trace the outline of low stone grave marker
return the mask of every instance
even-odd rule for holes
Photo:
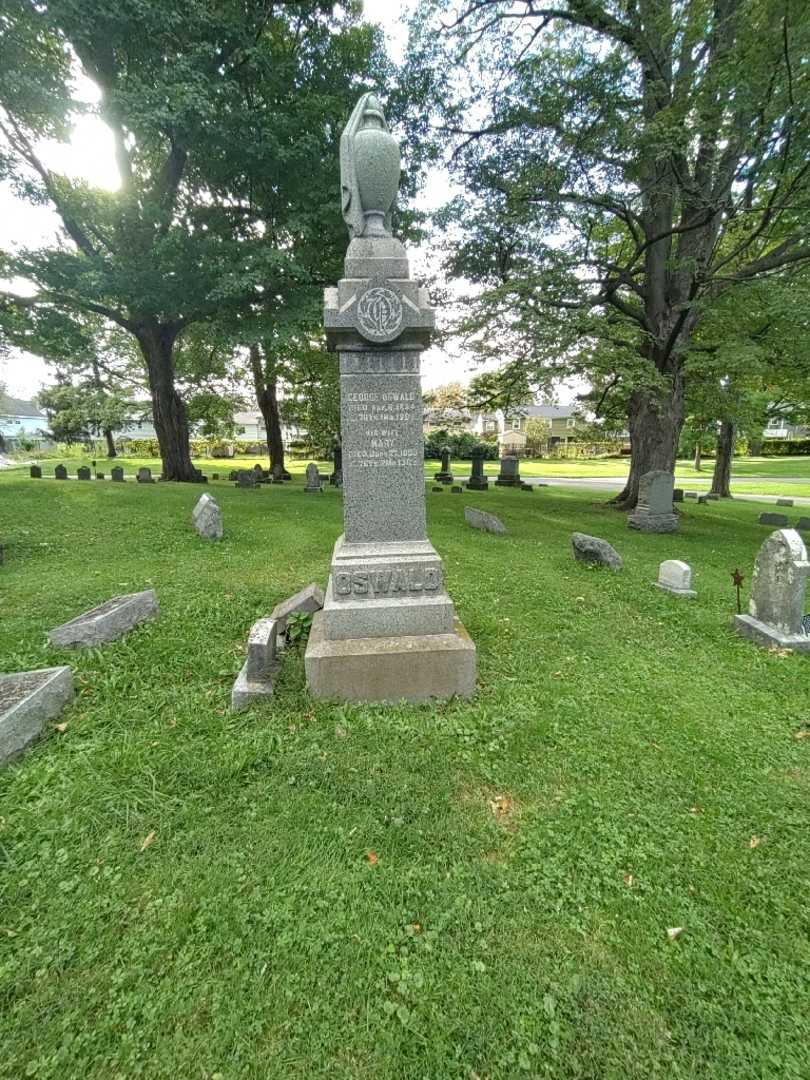
[[[141,484],[151,484],[155,482],[152,476],[151,469],[147,467],[142,467],[138,469],[136,477],[137,482]]]
[[[124,468],[120,466],[116,466],[111,469],[111,480],[114,482],[124,482]]]
[[[787,515],[770,512],[764,512],[759,516],[758,521],[759,524],[767,525],[782,528],[788,528],[790,523]]]
[[[306,480],[305,493],[323,493],[323,485],[317,465],[314,463],[308,463],[306,470]]]
[[[496,534],[507,534],[508,531],[502,521],[496,516],[487,512],[470,507],[465,507],[464,513],[467,524],[474,528]]]
[[[525,492],[530,492],[530,493],[534,491],[534,486],[528,483],[522,482],[520,486],[520,489]]]
[[[220,477],[218,473],[212,473],[212,475],[211,479],[215,481],[218,481]]]
[[[574,557],[578,561],[589,564],[606,566],[615,571],[623,569],[623,560],[616,550],[609,543],[603,539],[579,532],[574,532],[571,538]]]
[[[255,700],[270,697],[273,693],[273,679],[278,669],[277,650],[278,622],[271,617],[260,619],[253,625],[248,639],[247,658],[232,688],[231,703],[232,711],[239,711],[245,708]]]
[[[77,479],[84,481],[89,481],[91,478],[91,471],[89,467],[85,466],[82,466],[77,469]]]
[[[796,530],[805,531],[810,530],[810,518],[802,516],[799,520],[796,526]]]
[[[209,493],[203,493],[192,511],[192,524],[200,536],[208,540],[217,541],[223,538],[223,520],[221,510],[215,499]]]
[[[696,501],[700,504],[708,504],[709,500],[709,494],[699,494]]]
[[[673,488],[673,503],[680,503],[684,501],[684,489],[680,488]]]
[[[159,606],[155,590],[149,590],[115,597],[48,632],[48,639],[52,645],[74,647],[94,647],[117,639],[142,622],[155,617],[159,614]]]
[[[55,467],[54,474],[54,478],[57,480],[66,480],[68,477],[68,473],[66,467],[62,464],[60,464]]]
[[[495,481],[496,486],[507,486],[516,487],[521,485],[521,479],[519,473],[519,459],[513,455],[507,455],[501,459],[499,475]]]
[[[459,485],[453,485],[450,490],[452,494],[463,494],[463,487]]]
[[[236,486],[239,488],[245,488],[254,489],[258,487],[258,483],[256,473],[252,470],[243,470],[238,470],[236,477]]]
[[[471,475],[467,485],[467,490],[488,490],[488,480],[484,471],[484,462],[487,452],[485,447],[479,446],[475,446],[471,453]]]
[[[57,717],[72,698],[74,692],[72,670],[66,666],[0,675],[0,766],[5,765],[19,755],[40,736],[46,723]]]
[[[787,648],[800,652],[810,652],[810,639],[804,623],[804,608],[807,577],[810,568],[804,543],[798,532],[792,529],[781,529],[772,533],[761,546],[754,565],[749,613],[734,616],[734,624],[738,633],[761,646]]]
[[[433,493],[443,493],[445,489],[442,486],[434,485],[431,489]]]
[[[42,468],[38,465],[31,465],[30,470],[30,478],[42,478]]]
[[[712,501],[719,501],[721,496],[713,492],[709,492],[705,496],[707,500]]]
[[[313,583],[298,592],[275,606],[270,616],[277,624],[277,633],[280,640],[286,632],[287,622],[291,614],[313,614],[323,608],[325,598],[323,590]]]
[[[695,598],[698,594],[691,588],[692,578],[692,572],[690,566],[685,562],[673,559],[662,561],[659,567],[658,580],[654,583],[657,587],[674,595],[686,598]]]
[[[699,494],[697,491],[692,490],[688,490],[684,492],[684,497],[688,499],[697,499]]]
[[[455,480],[450,468],[450,458],[451,452],[449,446],[444,446],[441,451],[441,460],[440,471],[434,474],[434,479],[441,483],[450,484]]]
[[[99,480],[104,480],[105,476],[104,472],[97,471],[96,474],[96,479]]]
[[[672,532],[678,528],[679,520],[678,516],[673,510],[673,492],[674,478],[673,474],[664,470],[653,470],[640,477],[637,507],[628,515],[627,523],[630,528],[645,532],[663,533]]]
[[[791,498],[781,497],[776,500],[776,506],[793,507],[795,501]]]

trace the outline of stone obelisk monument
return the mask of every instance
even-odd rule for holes
[[[406,249],[390,233],[391,212],[400,180],[400,154],[375,95],[361,97],[340,140],[342,210],[350,235],[343,280],[325,292],[325,323],[328,345],[339,354],[344,496],[344,532],[335,545],[324,609],[315,615],[304,662],[309,690],[317,698],[365,701],[419,700],[473,695],[476,675],[476,649],[457,617],[445,587],[441,560],[427,538],[426,527],[420,353],[428,346],[435,319],[425,289],[410,279]]]

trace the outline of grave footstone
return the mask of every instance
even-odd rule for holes
[[[753,573],[749,613],[735,616],[734,623],[738,633],[761,646],[787,648],[800,652],[810,652],[810,640],[803,622],[807,576],[810,568],[804,543],[798,532],[792,529],[781,529],[772,533],[762,545],[756,559]]]
[[[697,502],[700,504],[708,504],[709,500],[708,494],[698,494]]]
[[[777,498],[776,503],[777,506],[789,507],[793,507],[795,501],[791,498],[780,497],[782,498]]]
[[[508,531],[503,523],[496,515],[471,507],[466,507],[464,512],[465,514],[465,521],[472,527],[480,530],[498,534],[507,534]]]
[[[30,470],[30,478],[42,478],[42,468],[38,465],[31,465]]]
[[[287,622],[291,614],[314,614],[324,607],[325,598],[323,590],[315,584],[311,584],[297,593],[276,605],[269,616],[276,622],[278,635],[282,637],[286,632]]]
[[[468,490],[488,490],[488,480],[484,471],[484,463],[487,451],[483,446],[476,446],[471,453],[471,475],[467,485]]]
[[[695,598],[697,594],[691,587],[692,579],[692,572],[690,566],[685,562],[673,559],[662,561],[659,567],[658,579],[655,583],[657,587],[679,597],[690,598]]]
[[[315,463],[309,463],[306,469],[306,480],[305,493],[322,493],[323,487],[318,467]]]
[[[520,489],[525,492],[530,492],[530,493],[534,491],[534,485],[525,482],[521,482]]]
[[[451,451],[449,446],[444,446],[441,451],[441,460],[440,471],[434,474],[434,479],[441,483],[452,484],[454,477],[450,469],[450,461]]]
[[[271,697],[273,693],[273,680],[278,669],[277,648],[278,622],[271,617],[260,619],[252,626],[248,640],[246,660],[233,686],[231,698],[232,712],[240,711],[255,701]]]
[[[765,512],[759,515],[758,522],[760,524],[780,528],[788,528],[790,523],[788,516],[783,514],[771,512]]]
[[[507,455],[500,459],[500,472],[495,482],[496,486],[502,486],[519,487],[521,484],[521,479],[519,473],[519,459],[514,455]]]
[[[574,532],[571,538],[574,557],[578,561],[590,564],[608,566],[611,570],[618,571],[623,568],[623,561],[620,555],[608,542],[603,539],[578,532]]]
[[[136,479],[139,484],[151,484],[155,482],[152,476],[151,469],[147,467],[140,467],[137,472]]]
[[[54,474],[54,478],[57,480],[65,480],[68,478],[68,474],[67,470],[65,466],[60,464],[55,467]]]
[[[77,469],[77,479],[84,481],[89,481],[91,478],[91,471],[89,467],[85,466],[82,466]]]
[[[673,510],[673,502],[674,478],[673,474],[664,470],[651,470],[640,478],[637,507],[628,515],[627,523],[630,528],[645,532],[665,533],[675,531],[679,522],[678,516]]]
[[[223,538],[223,520],[221,510],[215,499],[209,493],[203,493],[192,511],[192,524],[200,536],[208,540],[217,541]]]
[[[699,492],[691,490],[687,490],[684,494],[686,499],[697,499]]]
[[[399,147],[389,132],[379,101],[372,93],[362,95],[341,138],[342,207],[351,238],[342,281],[324,294],[327,342],[339,355],[344,485],[344,534],[336,543],[323,611],[315,613],[304,660],[310,693],[319,698],[367,701],[391,701],[470,696],[475,688],[475,648],[458,620],[444,584],[441,560],[427,537],[420,354],[429,344],[435,320],[426,290],[410,277],[406,250],[390,233],[390,215],[400,179]]]
[[[48,639],[52,645],[75,647],[94,647],[117,639],[140,623],[157,616],[159,612],[157,597],[153,589],[142,592],[118,596],[49,631]]]
[[[114,482],[124,482],[124,471],[122,466],[116,466],[111,469],[111,480]]]
[[[450,490],[452,494],[463,494],[463,487],[459,485],[453,485]]]
[[[105,475],[103,472],[97,471],[96,474],[96,479],[99,480],[103,480],[105,479]]]
[[[431,489],[433,493],[443,493],[445,489],[442,486],[438,485],[434,485]]]
[[[72,698],[74,692],[72,671],[68,666],[55,667],[0,675],[0,767],[15,759],[40,737],[47,722],[56,718]]]

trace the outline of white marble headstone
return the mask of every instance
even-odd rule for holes
[[[691,586],[692,572],[688,564],[680,560],[673,559],[663,561],[659,567],[657,586],[676,595],[695,598],[696,594]]]

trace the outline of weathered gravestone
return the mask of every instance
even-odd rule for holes
[[[105,475],[103,472],[97,471],[96,474],[96,479],[99,480],[103,480],[105,479]]]
[[[444,446],[441,451],[441,462],[440,471],[434,474],[434,479],[439,482],[449,484],[453,482],[454,477],[450,469],[450,458],[451,452],[449,446]]]
[[[662,561],[659,567],[658,579],[655,583],[657,587],[679,597],[695,598],[697,594],[691,587],[692,573],[690,566],[685,562],[675,559]]]
[[[136,477],[137,482],[141,484],[151,484],[155,482],[152,476],[151,469],[147,467],[142,467],[138,469]]]
[[[627,523],[629,527],[640,531],[662,533],[676,531],[679,521],[678,516],[673,510],[673,492],[674,478],[673,474],[664,470],[654,470],[644,474],[640,479],[637,507],[628,515]]]
[[[305,493],[322,493],[323,487],[318,467],[315,463],[309,463],[306,469],[306,480]]]
[[[48,638],[51,644],[74,647],[94,647],[117,639],[140,623],[157,616],[159,612],[159,606],[154,590],[147,590],[142,592],[118,596],[49,631]]]
[[[578,532],[574,532],[571,537],[574,556],[576,560],[589,564],[606,566],[615,571],[621,570],[623,566],[623,560],[616,550],[606,541],[600,538]]]
[[[330,485],[339,488],[343,488],[342,455],[342,447],[340,443],[336,442],[333,448],[333,471],[330,475],[329,480]]]
[[[60,464],[55,467],[54,474],[55,480],[65,480],[68,478],[68,474],[67,470],[65,466]]]
[[[496,516],[487,512],[471,507],[465,507],[465,520],[470,527],[497,534],[507,534],[508,531],[502,521]]]
[[[430,489],[434,493],[443,493],[445,489],[445,488],[439,485],[435,485]]]
[[[258,487],[258,482],[256,473],[252,470],[243,470],[238,470],[236,477],[236,486],[239,488],[247,488],[254,489]]]
[[[521,485],[521,479],[519,473],[519,459],[513,455],[508,455],[500,459],[500,472],[495,482],[496,486],[506,486],[517,487]]]
[[[789,507],[793,507],[795,501],[791,498],[780,497],[782,498],[777,498],[776,503],[777,506]]]
[[[684,501],[684,489],[675,487],[673,490],[673,503],[680,503]]]
[[[208,540],[217,541],[223,538],[223,520],[221,510],[215,499],[209,493],[203,493],[192,511],[192,523],[199,535]]]
[[[89,467],[85,466],[82,466],[77,469],[77,477],[79,480],[88,481],[91,479],[91,471]]]
[[[471,455],[471,475],[467,485],[468,490],[488,490],[488,480],[484,471],[484,462],[487,452],[485,447],[478,446],[473,448]]]
[[[453,485],[450,490],[452,494],[463,494],[463,487],[459,485]]]
[[[804,531],[810,530],[810,518],[802,516],[797,523],[796,528],[797,530]]]
[[[699,493],[696,491],[688,490],[684,492],[685,498],[690,499],[697,499]]]
[[[38,465],[31,465],[30,470],[30,478],[42,478],[42,468]]]
[[[789,518],[784,514],[769,512],[763,512],[758,519],[758,523],[761,524],[779,528],[786,528],[790,526]]]
[[[273,696],[273,679],[279,667],[277,656],[277,645],[278,623],[271,616],[260,620],[253,625],[248,640],[246,660],[232,688],[231,705],[233,711],[241,711],[254,701]]]
[[[74,689],[71,668],[64,666],[0,675],[0,766],[7,764],[19,755],[41,735],[45,725],[48,721],[56,718],[73,696]]]
[[[810,568],[804,543],[798,532],[792,529],[781,529],[772,533],[762,545],[756,559],[753,572],[749,614],[736,615],[734,621],[738,633],[762,646],[788,648],[801,652],[810,652],[810,639],[803,625],[804,606],[807,577]]]
[[[119,466],[114,466],[111,470],[111,480],[114,482],[124,482],[124,472],[123,467]]]
[[[410,278],[406,249],[390,233],[391,211],[400,179],[400,154],[375,95],[365,93],[359,101],[341,138],[340,157],[343,213],[351,239],[345,262],[345,277],[325,294],[325,323],[329,347],[339,353],[344,485],[344,533],[335,546],[324,608],[314,616],[305,659],[308,686],[314,697],[344,700],[389,701],[470,696],[475,689],[475,647],[458,620],[444,584],[441,560],[427,538],[420,353],[429,344],[434,318],[426,290]]]

